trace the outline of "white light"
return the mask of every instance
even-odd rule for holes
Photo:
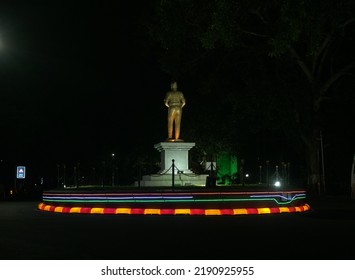
[[[246,174],[245,177],[249,177],[249,174]]]
[[[275,187],[280,187],[281,185],[280,181],[276,181],[274,184]]]

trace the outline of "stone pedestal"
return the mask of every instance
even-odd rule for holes
[[[160,152],[161,156],[161,162],[160,166],[161,168],[158,174],[150,175],[145,175],[140,182],[140,186],[162,186],[171,187],[174,179],[174,186],[205,186],[207,174],[198,175],[193,173],[189,168],[189,150],[195,146],[195,143],[191,142],[160,142],[153,146]],[[174,161],[174,177],[173,174],[173,159]],[[135,182],[135,186],[137,186],[139,182]]]
[[[161,167],[160,174],[172,174],[172,161],[174,160],[175,169],[175,173],[181,172],[186,174],[193,173],[189,168],[189,157],[188,153],[191,148],[195,146],[195,143],[189,142],[161,142],[153,146],[161,153]]]

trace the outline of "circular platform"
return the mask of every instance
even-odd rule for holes
[[[39,210],[61,213],[98,214],[162,215],[227,215],[272,214],[302,212],[310,210],[310,206],[306,201],[306,194],[304,190],[290,190],[270,191],[258,190],[250,191],[233,189],[229,188],[212,190],[204,188],[186,189],[155,189],[153,188],[105,189],[73,188],[75,189],[64,189],[47,191],[43,192],[42,202],[38,206]]]

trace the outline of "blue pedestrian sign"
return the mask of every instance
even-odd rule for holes
[[[25,179],[26,167],[24,166],[17,166],[16,178],[19,179]]]

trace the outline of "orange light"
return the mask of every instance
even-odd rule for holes
[[[69,207],[55,206],[47,205],[43,203],[38,203],[38,209],[45,211],[64,213],[96,214],[120,214],[143,215],[143,214],[150,215],[242,215],[265,214],[273,214],[284,213],[299,212],[308,211],[311,207],[307,204],[302,206],[292,207],[275,207],[269,208],[265,207],[257,208],[218,209],[205,209],[201,208],[197,209],[183,208],[168,209],[152,208],[101,208],[93,207],[95,208],[85,207]]]

